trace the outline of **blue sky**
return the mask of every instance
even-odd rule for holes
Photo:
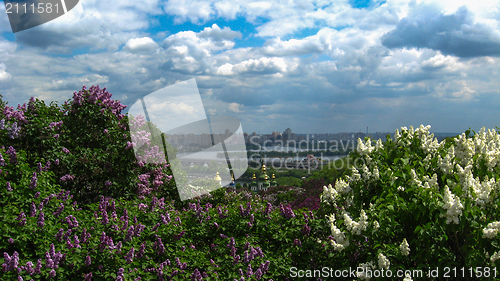
[[[498,1],[313,1],[181,0],[110,0],[106,1],[80,0],[79,4],[65,15],[45,24],[13,34],[4,6],[0,4],[0,94],[13,106],[27,102],[31,96],[62,103],[85,85],[105,87],[117,99],[130,106],[140,98],[177,82],[195,78],[208,114],[233,116],[239,119],[245,132],[283,132],[288,126],[296,133],[349,132],[353,131],[390,132],[403,126],[431,125],[433,132],[462,132],[470,127],[476,130],[500,126],[500,5]]]

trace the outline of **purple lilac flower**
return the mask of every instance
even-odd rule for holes
[[[253,275],[253,271],[250,263],[249,265],[248,263],[247,274],[246,273],[247,277],[249,277]]]
[[[113,248],[118,251],[116,251],[117,254],[121,254],[122,242],[123,241],[119,241]]]
[[[144,230],[146,226],[139,223],[139,224],[136,229],[135,236],[140,237],[140,232],[141,234]],[[135,219],[135,216],[134,217]]]
[[[42,259],[38,259],[35,269],[34,274],[39,274],[41,273],[42,263]]]
[[[229,248],[229,249],[236,246],[234,237],[231,237],[230,240],[229,245],[228,243],[227,248]]]
[[[130,241],[135,232],[134,231],[134,225],[132,225],[128,228],[127,233],[125,238],[125,242],[126,242]]]
[[[10,163],[13,164],[17,164],[17,155],[15,149],[11,146],[9,146],[8,150],[5,152],[9,155],[10,159]]]
[[[40,211],[38,220],[37,225],[38,227],[43,228],[44,224],[45,226],[44,220],[45,222],[44,218],[44,214],[43,211]]]
[[[82,234],[82,242],[83,244],[87,243],[88,239],[92,238],[91,237],[91,234],[87,232],[86,228],[84,228]]]
[[[8,241],[10,244],[13,244],[14,242],[13,238],[9,238]]]
[[[123,268],[120,268],[117,273],[117,276],[116,281],[121,281],[125,280],[122,278],[124,278],[123,274],[124,270]]]
[[[62,203],[60,203],[60,207],[54,212],[53,213],[54,216],[57,217],[62,214],[62,213],[64,209],[64,204]]]
[[[120,220],[126,222],[128,222],[129,216],[128,218],[128,213],[127,209],[124,209],[123,213],[124,213],[122,217],[120,217]]]
[[[86,266],[90,266],[91,264],[91,257],[88,255],[87,255],[85,260],[85,264]]]
[[[29,260],[26,264],[26,267],[25,265],[24,269],[29,275],[33,275],[34,271],[33,267],[33,263],[30,261]]]
[[[180,234],[174,236],[174,241],[176,241],[180,239],[184,236],[185,232],[184,229],[183,231],[179,233]]]
[[[253,254],[250,250],[250,253],[247,249],[247,251],[245,251],[243,261],[246,263],[248,263],[252,261],[253,259]]]
[[[49,278],[50,277],[52,278],[56,276],[56,273],[54,269],[52,269],[49,274]]]
[[[30,189],[34,189],[36,187],[37,183],[37,177],[36,172],[34,172],[32,178],[31,177]]]
[[[237,264],[240,260],[241,256],[240,258],[240,255],[236,255],[234,258],[233,263],[233,265]]]
[[[301,247],[302,245],[301,246],[301,241],[299,239],[295,239],[293,244],[294,246],[298,246]]]
[[[63,147],[62,149],[64,153],[66,153],[67,154],[71,152],[67,149],[68,148]]]
[[[79,239],[77,235],[75,234],[74,233],[74,238],[75,244],[74,242],[74,247],[79,248],[81,248]]]
[[[40,194],[40,192],[36,192],[34,196],[35,199],[39,198]]]
[[[8,134],[9,138],[14,139],[18,137],[20,132],[21,127],[18,126],[17,122],[14,122],[8,130]]]
[[[192,275],[191,276],[191,280],[202,280],[202,278],[201,273],[197,270],[199,269],[195,269]]]
[[[66,241],[70,239],[69,237],[70,237],[72,233],[72,229],[68,229],[64,235],[63,238],[63,240],[67,240]]]
[[[60,136],[59,134],[54,134],[53,137],[54,138],[57,140]]]
[[[139,259],[143,257],[146,246],[146,242],[143,242],[141,245],[139,250],[136,256]]]
[[[160,223],[158,223],[152,228],[152,232],[156,232],[160,225]]]
[[[131,149],[135,146],[134,145],[132,142],[128,141],[127,140],[127,144],[125,148],[126,150]]]
[[[72,243],[71,238],[68,238],[66,241],[67,248],[70,249],[74,248],[76,246]]]
[[[280,202],[280,208],[282,216],[286,218],[286,219],[290,219],[295,217],[295,215],[293,211],[289,205],[283,206]]]
[[[21,226],[24,226],[25,225],[27,220],[26,221],[26,216],[24,212],[22,211],[18,217],[17,216],[17,220],[21,220],[22,221],[18,224]]]
[[[49,253],[47,251],[45,254],[46,266],[46,268],[54,268],[54,263]]]
[[[102,224],[106,225],[110,223],[109,222],[108,215],[106,211],[103,212]]]
[[[255,272],[255,276],[257,280],[260,280],[261,279],[263,274],[262,273],[261,269],[260,268]]]
[[[301,230],[304,235],[309,235],[311,231],[311,227],[307,225],[307,223],[303,226],[302,230]]]
[[[8,182],[7,181],[6,188],[8,192],[9,190],[9,192],[13,191],[13,190],[10,183]]]
[[[148,207],[149,206],[143,203],[140,203],[138,206],[139,210],[144,210],[144,213],[146,213],[146,211]]]
[[[153,247],[154,249],[158,249],[157,253],[159,254],[157,255],[161,255],[164,254],[165,250],[164,246],[161,240],[162,239],[158,237],[156,242],[154,243]]]
[[[40,210],[44,209],[42,208],[47,205],[51,198],[51,196],[49,196],[45,198],[40,202],[38,209]]]
[[[6,164],[4,159],[1,153],[0,154],[0,166],[5,166]]]
[[[63,176],[60,178],[61,181],[66,182],[68,180],[72,180],[76,177],[73,175],[67,174]]]
[[[42,171],[48,171],[50,169],[50,165],[51,165],[50,161],[47,161],[46,165],[43,169],[42,167]]]
[[[92,272],[88,273],[90,274],[84,274],[84,281],[91,281],[92,276]]]
[[[133,246],[127,254],[125,258],[125,259],[129,265],[133,260],[134,256],[134,254],[135,250]]]
[[[240,215],[244,217],[249,215],[251,211],[252,207],[251,209],[251,203],[249,202],[247,202],[247,207],[244,211],[243,208],[240,204]]]
[[[54,165],[59,165],[59,159],[56,159],[54,163],[56,164]]]
[[[55,236],[56,240],[59,240],[57,241],[62,242],[62,236],[64,231],[61,227]]]
[[[162,214],[161,213],[160,217],[162,221],[162,222],[164,225],[169,224],[167,223],[171,220],[170,219],[169,217],[167,222],[167,218]],[[168,213],[167,214],[168,216]]]

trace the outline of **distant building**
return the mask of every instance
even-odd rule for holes
[[[263,190],[263,191],[267,191],[269,187],[273,187],[278,185],[275,179],[275,175],[273,173],[272,182],[266,172],[266,168],[265,165],[262,165],[262,173],[257,180],[255,173],[253,176],[253,180],[251,184],[250,183],[251,189],[252,191],[256,191],[257,192]]]

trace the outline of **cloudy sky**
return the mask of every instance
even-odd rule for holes
[[[500,3],[496,1],[336,1],[168,0],[80,0],[79,4],[65,15],[45,24],[13,34],[4,5],[0,4],[0,94],[13,106],[27,102],[31,96],[49,101],[65,102],[84,85],[106,87],[113,97],[129,107],[142,97],[178,82],[194,78],[201,93],[207,114],[232,116],[239,119],[245,132],[269,133],[290,128],[296,133],[349,132],[355,131],[392,132],[402,126],[432,125],[432,132],[462,132],[469,128],[475,129],[500,127]]]

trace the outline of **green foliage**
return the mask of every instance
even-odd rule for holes
[[[302,184],[302,180],[294,177],[278,177],[280,178],[276,178],[276,183],[277,181],[278,186],[291,186],[300,187]]]
[[[322,169],[313,173],[308,179],[315,179],[317,180],[322,179],[328,183],[333,183],[339,178],[345,175],[350,169],[352,165],[352,159],[350,155],[348,156],[334,161],[326,166]]]

